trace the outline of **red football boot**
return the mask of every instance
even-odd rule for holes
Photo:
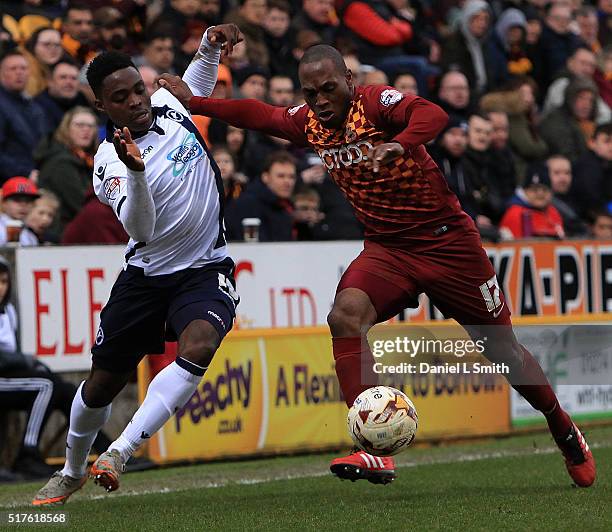
[[[334,459],[330,466],[331,472],[341,479],[347,479],[353,481],[364,479],[375,484],[387,484],[396,479],[394,461],[392,457],[382,457],[374,456],[363,451],[359,451],[344,457]]]
[[[567,470],[576,485],[580,487],[589,487],[594,483],[596,476],[596,467],[594,458],[584,437],[579,430],[576,425],[572,423],[572,427],[568,435],[564,440],[555,440],[564,455]]]

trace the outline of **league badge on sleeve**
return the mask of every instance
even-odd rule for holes
[[[113,177],[106,180],[103,185],[104,193],[106,198],[110,201],[115,200],[118,196],[120,191],[120,187],[121,181],[119,177]]]
[[[385,89],[381,94],[380,99],[380,103],[385,106],[390,106],[400,101],[404,97],[402,93],[394,89]]]

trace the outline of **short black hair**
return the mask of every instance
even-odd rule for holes
[[[306,49],[302,58],[299,64],[308,64],[324,60],[331,60],[335,67],[341,72],[345,72],[347,68],[342,55],[337,49],[329,45],[321,44],[316,44]]]
[[[280,151],[273,152],[266,157],[263,169],[263,172],[269,172],[273,165],[278,163],[283,164],[292,164],[293,166],[297,166],[295,157],[290,153],[284,150],[278,150]]]
[[[66,64],[74,67],[80,70],[80,68],[78,64],[72,57],[68,55],[65,55],[50,67],[51,72],[53,72],[59,65]]]
[[[105,78],[119,70],[131,67],[136,68],[131,58],[126,54],[115,51],[108,51],[100,54],[93,59],[89,65],[86,74],[88,82],[95,95],[98,97]]]
[[[592,137],[594,139],[599,135],[608,135],[608,136],[612,135],[612,122],[607,122],[596,127]]]
[[[152,32],[148,32],[144,35],[143,39],[143,43],[145,47],[150,45],[156,40],[164,40],[168,39],[172,40],[173,44],[176,45],[176,40],[174,36],[168,32],[160,30]]]
[[[13,48],[6,50],[0,57],[0,66],[4,61],[4,60],[10,57],[12,57],[19,56],[24,58],[25,60],[25,56],[24,53],[19,50],[18,48]]]

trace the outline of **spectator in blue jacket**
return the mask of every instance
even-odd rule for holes
[[[17,175],[33,177],[33,172],[35,167],[32,155],[32,147],[37,145],[48,129],[47,121],[41,108],[31,100],[22,95],[28,80],[28,62],[22,53],[17,50],[9,50],[0,59],[0,184],[4,183],[8,178]]]
[[[261,223],[259,227],[259,241],[284,241],[295,240],[294,230],[293,205],[291,201],[296,181],[296,166],[294,158],[288,153],[282,151],[271,154],[268,158],[260,180],[254,180],[240,197],[229,205],[226,214],[227,235],[229,240],[244,240],[242,220],[248,218],[258,218]]]

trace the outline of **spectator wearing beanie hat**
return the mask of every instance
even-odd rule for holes
[[[265,102],[267,94],[267,85],[269,77],[269,72],[263,67],[256,65],[249,65],[236,72],[234,77],[242,97],[247,98],[257,99]]]
[[[522,187],[517,189],[516,193],[510,201],[510,205],[503,217],[500,224],[500,232],[503,238],[510,240],[515,239],[543,237],[561,239],[565,236],[562,218],[559,212],[552,204],[553,197],[548,169],[543,165],[530,168]]]

